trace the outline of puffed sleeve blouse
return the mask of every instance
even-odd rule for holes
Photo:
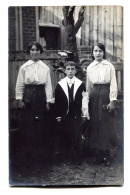
[[[30,84],[34,85],[45,84],[45,90],[46,94],[47,102],[50,102],[52,99],[52,87],[50,75],[50,70],[48,66],[43,62],[40,60],[36,62],[32,61],[33,60],[28,60],[26,63],[21,66],[19,71],[17,80],[16,85],[16,100],[22,100],[24,91],[24,88],[25,84]]]
[[[117,84],[115,70],[114,66],[109,62],[106,60],[101,61],[103,62],[98,62],[94,60],[88,67],[87,70],[86,89],[88,92],[90,94],[94,84],[110,84],[110,93],[109,95],[110,101],[117,100]]]

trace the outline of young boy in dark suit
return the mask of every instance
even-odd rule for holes
[[[83,98],[82,94],[86,91],[84,83],[82,81],[75,77],[76,71],[76,66],[74,62],[72,61],[67,61],[64,66],[66,75],[66,77],[60,81],[58,83],[55,90],[55,98],[56,118],[57,122],[60,126],[61,135],[62,151],[65,154],[73,156],[74,159],[77,155],[77,159],[79,155],[79,150],[80,130],[81,124],[83,120],[86,120],[87,116],[83,111],[82,106],[82,98]]]

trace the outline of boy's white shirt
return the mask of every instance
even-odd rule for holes
[[[71,81],[71,84],[74,83],[74,91],[73,96],[75,99],[75,95],[77,91],[77,90],[82,83],[83,82],[74,76],[72,79],[70,79],[66,76],[65,78],[58,82],[60,86],[61,86],[65,93],[67,97],[67,99],[69,100],[69,97],[68,92],[68,88],[67,83],[69,84]],[[82,109],[81,107],[82,111],[82,117],[85,117],[89,120],[90,119],[88,109],[88,105],[89,101],[88,96],[88,92],[83,92],[82,95],[83,99],[82,97]],[[61,118],[60,116],[55,119]],[[68,100],[68,102],[69,105],[69,102],[69,101]],[[68,108],[69,108],[69,106],[68,104]]]
[[[68,100],[69,100],[68,89],[67,82],[69,85],[68,81],[69,83],[70,79],[66,76],[65,78],[58,82],[60,86],[61,86],[64,91],[66,95]],[[75,77],[74,77],[70,80],[75,84],[74,85],[74,89],[73,98],[75,98],[75,93],[76,95],[77,90],[82,83],[82,81]]]

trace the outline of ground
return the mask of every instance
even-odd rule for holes
[[[21,172],[20,173],[16,167],[11,169],[13,172],[11,177],[10,184],[14,186],[78,186],[99,185],[122,185],[123,181],[123,172],[122,163],[117,160],[110,165],[112,166],[107,167],[100,165],[94,165],[94,166],[89,164],[85,161],[80,164],[80,165],[65,163],[59,163],[47,166],[48,165],[43,165],[43,167],[39,167],[36,171],[24,169],[25,170]]]
[[[80,163],[73,162],[60,156],[61,154],[54,148],[48,153],[46,149],[45,151],[47,157],[49,153],[49,158],[48,158],[36,167],[31,166],[31,163],[25,166],[22,164],[23,160],[22,158],[20,161],[19,163],[19,156],[20,156],[18,136],[19,136],[19,129],[10,131],[9,136],[9,146],[10,150],[9,159],[9,182],[11,186],[64,186],[62,187],[68,186],[72,186],[70,187],[77,186],[95,186],[100,185],[98,186],[111,185],[123,185],[123,119],[122,110],[119,109],[117,115],[117,128],[116,135],[117,141],[115,146],[115,150],[113,152],[113,161],[108,167],[103,164],[95,165],[91,163],[91,157],[86,154],[82,157]]]

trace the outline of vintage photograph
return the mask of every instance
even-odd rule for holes
[[[123,40],[124,30],[123,22],[124,18],[123,7],[118,5],[102,6],[90,6],[85,5],[81,6],[12,6],[8,7],[8,28],[9,34],[8,41],[9,45],[8,56],[8,70],[9,82],[8,86],[9,122],[9,127],[8,131],[9,137],[9,186],[58,186],[64,187],[87,186],[122,186],[124,182],[124,119],[123,96],[124,76],[123,72],[124,58],[124,44]]]

